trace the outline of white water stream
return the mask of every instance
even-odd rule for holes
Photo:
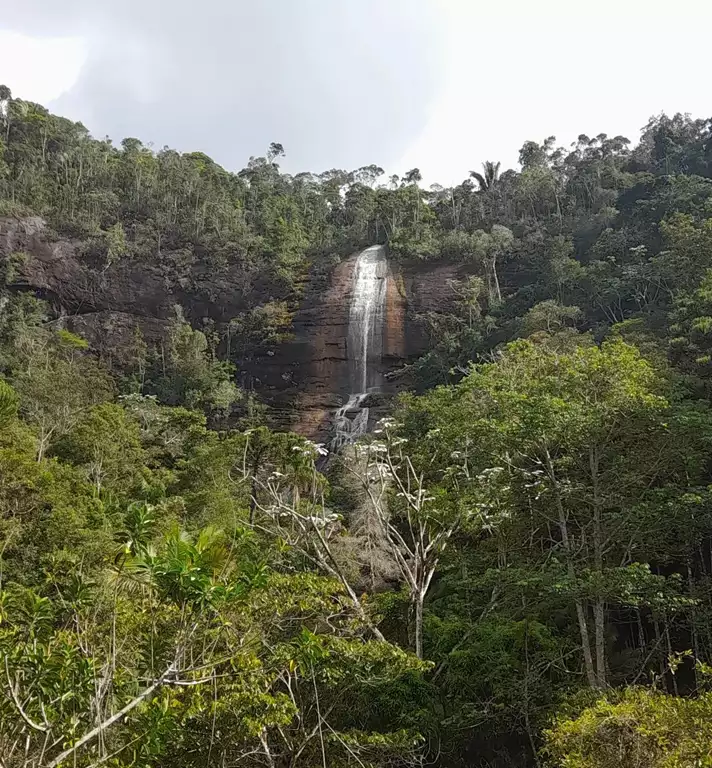
[[[331,444],[332,451],[352,442],[365,433],[368,425],[369,409],[362,405],[369,393],[377,390],[380,384],[380,376],[377,365],[381,359],[383,348],[383,329],[385,309],[387,266],[384,246],[375,245],[365,249],[359,255],[355,266],[346,349],[349,366],[349,381],[350,393],[346,403],[337,410],[334,418],[335,436]]]

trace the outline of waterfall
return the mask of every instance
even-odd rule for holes
[[[378,369],[383,349],[383,330],[387,275],[387,264],[384,246],[375,245],[365,249],[359,255],[355,266],[346,349],[349,368],[349,396],[346,402],[335,414],[335,436],[331,444],[333,450],[353,441],[365,433],[368,425],[369,411],[363,404],[370,392],[377,391],[380,384],[380,373]]]

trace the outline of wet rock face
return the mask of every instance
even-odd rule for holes
[[[384,374],[388,374],[394,369],[400,367],[408,355],[408,349],[406,328],[407,320],[408,300],[402,273],[397,267],[389,265],[386,290],[386,301],[384,327],[383,354],[383,360]]]
[[[335,267],[325,288],[306,297],[294,318],[294,340],[282,345],[270,358],[263,357],[254,362],[254,373],[270,403],[280,426],[294,430],[313,438],[324,439],[330,428],[331,416],[341,404],[343,395],[347,394],[349,370],[346,344],[349,321],[349,311],[355,261],[355,256],[344,260]]]
[[[319,301],[298,313],[296,320],[300,350],[299,372],[295,379],[299,393],[296,403],[296,415],[290,428],[322,441],[328,441],[332,434],[334,412],[346,402],[350,393],[349,366],[346,343],[357,253],[339,265],[333,273],[329,288],[319,297]],[[430,312],[437,313],[448,311],[456,299],[454,285],[466,275],[462,265],[438,265],[420,264],[406,267],[390,262],[388,268],[385,301],[382,354],[379,371],[382,384],[380,394],[371,396],[362,404],[369,408],[371,423],[387,413],[393,396],[404,387],[405,381],[391,375],[427,351],[429,340],[418,317]]]
[[[412,360],[424,354],[429,348],[430,340],[426,334],[424,324],[418,321],[419,317],[432,313],[437,314],[450,311],[457,300],[455,285],[468,275],[464,264],[439,264],[410,266],[404,268],[401,277],[403,295],[407,297],[406,303],[405,336],[405,349],[404,358]]]

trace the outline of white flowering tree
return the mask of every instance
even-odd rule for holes
[[[463,526],[482,528],[495,525],[502,514],[502,500],[506,490],[506,474],[501,467],[474,470],[481,465],[481,457],[472,454],[465,443],[444,441],[436,428],[411,444],[395,419],[383,419],[370,437],[341,454],[342,462],[347,471],[357,479],[369,508],[368,525],[374,529],[369,532],[387,552],[409,594],[409,634],[412,646],[418,658],[423,658],[423,615],[424,603],[442,556],[452,537]],[[337,539],[344,534],[343,517],[326,503],[327,479],[317,470],[317,463],[326,453],[325,447],[294,435],[273,437],[281,442],[279,451],[260,449],[260,461],[256,463],[248,459],[254,450],[246,444],[241,474],[251,489],[254,528],[283,541],[323,572],[340,581],[362,620],[377,638],[384,639],[358,596],[344,566],[343,549]],[[447,456],[430,461],[447,444]]]
[[[369,498],[381,536],[386,541],[409,593],[409,632],[416,655],[423,659],[423,605],[441,558],[454,533],[463,525],[484,520],[487,514],[486,489],[495,473],[472,475],[466,453],[453,454],[447,477],[428,472],[418,454],[422,446],[410,453],[407,439],[399,431],[399,424],[391,418],[381,420],[375,430],[373,441],[355,446],[360,460],[347,468],[358,475]],[[476,497],[464,492],[466,486],[477,491]],[[427,438],[435,441],[439,438],[435,429]]]
[[[259,462],[252,462],[249,458],[252,452],[249,442],[254,437],[264,442],[264,433],[247,432],[244,458],[240,467],[241,481],[249,484],[252,510],[251,523],[254,528],[279,539],[308,560],[322,572],[338,580],[343,586],[359,617],[379,641],[385,639],[369,616],[348,578],[333,547],[333,540],[343,529],[342,516],[328,508],[325,500],[326,478],[317,470],[317,462],[328,453],[325,447],[296,435],[283,433],[270,433],[273,439],[280,441],[279,451],[267,450],[261,444]],[[267,461],[267,455],[279,456],[278,460]]]

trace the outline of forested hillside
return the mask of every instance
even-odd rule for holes
[[[489,162],[455,187],[422,189],[418,168],[383,182],[378,166],[291,176],[280,171],[281,144],[233,174],[200,153],[155,150],[130,137],[117,146],[0,88],[0,761],[5,768],[124,766],[316,767],[359,766],[679,768],[712,764],[712,121],[664,115],[651,119],[637,142],[601,134],[561,149],[553,137],[521,147],[519,172]],[[417,318],[429,348],[392,377],[402,392],[389,415],[361,441],[336,455],[299,435],[275,430],[269,409],[244,373],[255,354],[279,355],[307,286],[319,285],[345,255],[372,243],[386,243],[390,260],[416,270],[436,263],[459,265],[450,303]],[[169,317],[154,336],[136,328],[109,355],[67,328],[68,316],[94,291],[123,291],[118,278],[139,271],[175,299]],[[15,233],[42,230],[54,249],[71,248],[92,284],[64,286],[75,305],[27,280],[27,265],[39,256],[14,247]]]

